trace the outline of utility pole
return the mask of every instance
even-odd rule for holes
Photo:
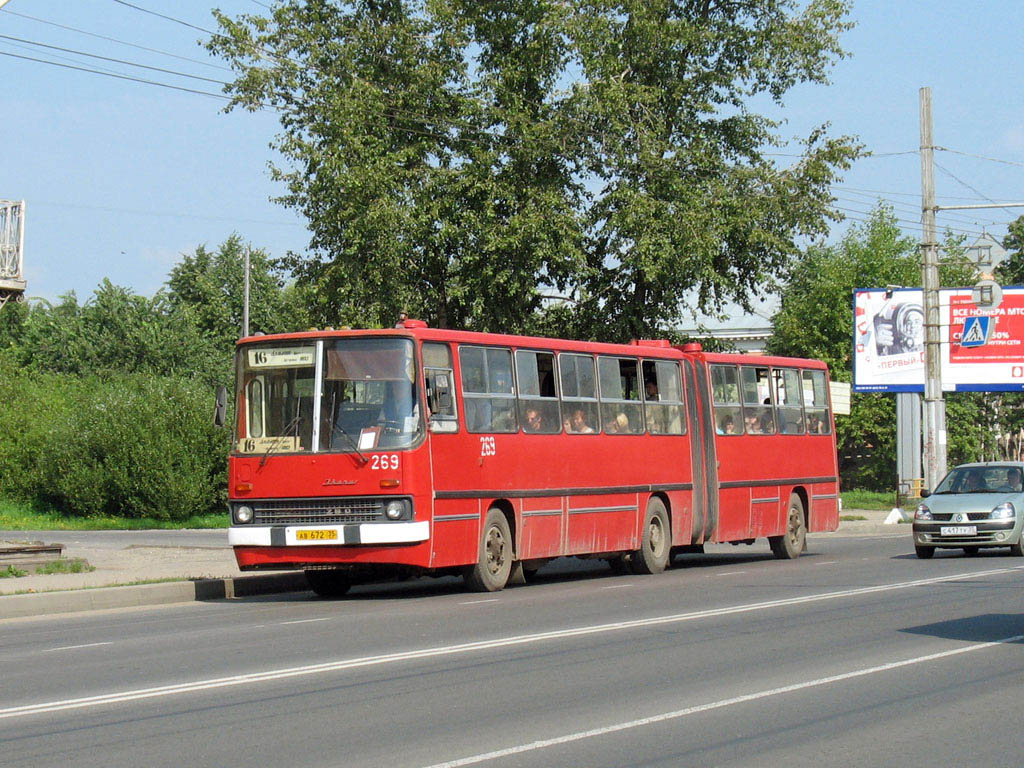
[[[946,473],[946,447],[945,406],[941,385],[941,353],[938,254],[935,218],[936,213],[934,179],[931,88],[925,86],[919,90],[920,118],[920,149],[922,180],[922,286],[923,290],[925,343],[924,347],[925,369],[924,409],[922,414],[924,479],[926,488],[933,490]]]
[[[247,245],[245,252],[244,270],[243,316],[242,337],[248,337],[249,333],[249,315],[250,293],[250,249]]]

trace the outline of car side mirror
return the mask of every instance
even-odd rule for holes
[[[219,385],[216,390],[216,397],[214,419],[214,425],[217,427],[223,427],[226,421],[227,403],[227,391],[225,386]]]
[[[930,496],[932,492],[926,489],[921,489],[920,494],[921,498],[926,498]]]

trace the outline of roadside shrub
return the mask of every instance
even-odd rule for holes
[[[172,521],[223,510],[226,499],[226,461],[229,435],[211,425],[213,400],[211,388],[192,381],[141,374],[129,374],[81,379],[70,375],[25,374],[0,383],[0,394],[18,415],[13,431],[8,425],[0,434],[0,494],[51,506],[75,516],[108,515],[127,518],[147,517]]]

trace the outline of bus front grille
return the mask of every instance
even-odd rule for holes
[[[252,502],[254,516],[253,523],[257,525],[291,525],[342,524],[383,521],[385,500],[378,498],[339,498],[334,499],[264,500]]]

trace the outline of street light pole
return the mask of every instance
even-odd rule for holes
[[[925,380],[923,421],[923,458],[925,487],[933,490],[946,472],[946,447],[945,406],[941,385],[941,353],[938,254],[935,218],[936,211],[934,181],[931,89],[923,86],[919,92],[920,114],[920,147],[922,182],[922,280],[925,326]]]

